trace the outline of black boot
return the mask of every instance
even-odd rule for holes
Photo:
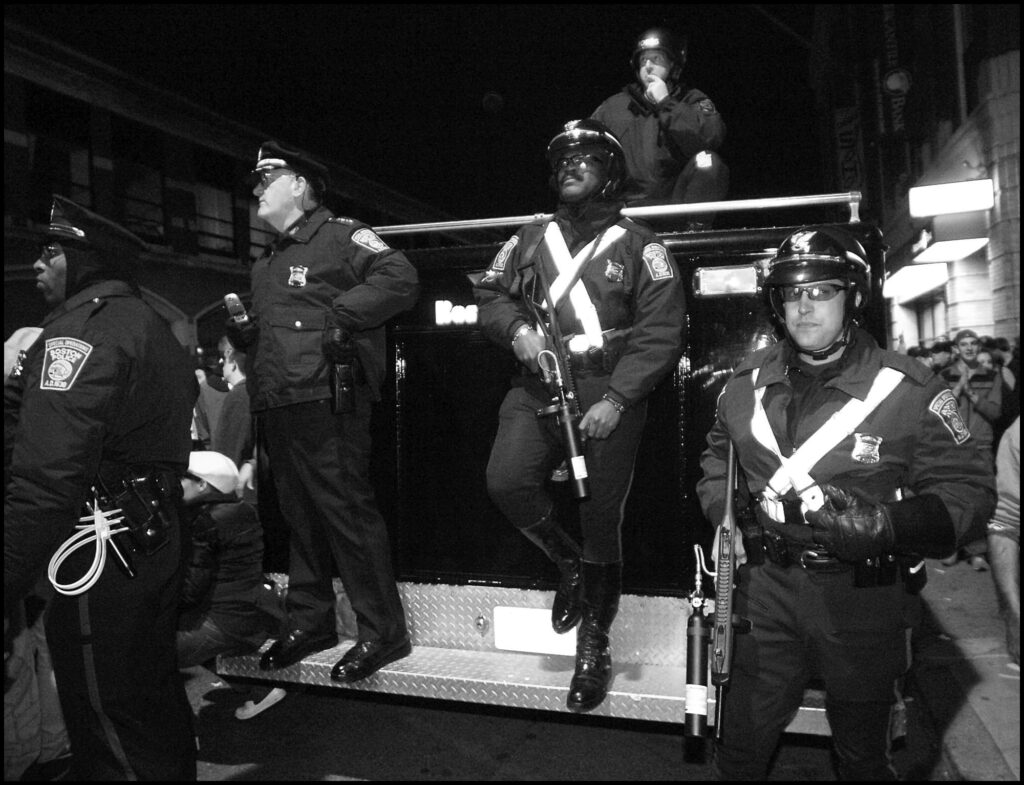
[[[579,713],[588,712],[600,705],[606,696],[611,674],[611,662],[609,642],[609,632],[617,612],[621,590],[622,562],[603,564],[583,562],[582,620],[577,635],[576,665],[567,700],[568,710]]]
[[[556,591],[552,607],[552,628],[559,634],[567,632],[579,622],[582,613],[580,599],[582,578],[580,568],[579,546],[560,528],[550,515],[546,515],[534,524],[520,530],[528,539],[540,547],[557,566],[561,574],[559,585]]]

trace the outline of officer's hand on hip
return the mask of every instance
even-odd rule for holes
[[[848,491],[828,484],[821,484],[821,488],[826,500],[820,510],[807,512],[804,517],[811,526],[814,542],[828,549],[842,560],[856,562],[892,552],[895,539],[894,527],[887,506],[883,503],[871,503]]]
[[[612,433],[619,423],[621,415],[609,401],[601,400],[590,407],[582,419],[579,426],[581,434],[586,438],[605,439]]]

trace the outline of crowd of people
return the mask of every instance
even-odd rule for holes
[[[385,324],[420,295],[416,268],[367,225],[327,210],[328,169],[301,152],[269,140],[258,151],[251,178],[258,214],[276,235],[252,268],[250,310],[226,322],[217,364],[195,371],[185,350],[140,294],[135,271],[144,243],[124,227],[57,195],[35,270],[50,311],[38,331],[18,335],[5,385],[5,676],[14,675],[14,641],[44,632],[62,712],[50,705],[49,754],[69,757],[78,779],[196,779],[196,741],[180,670],[223,654],[260,653],[260,669],[279,670],[337,645],[335,571],[356,615],[356,641],[332,667],[332,680],[355,683],[413,652],[410,629],[393,570],[391,545],[369,479],[372,410],[385,378]],[[1019,550],[1019,412],[1014,412],[1020,350],[965,330],[909,357],[881,349],[859,322],[871,295],[868,255],[850,231],[810,225],[787,237],[769,262],[764,292],[781,340],[745,359],[725,385],[703,457],[698,493],[708,521],[721,521],[730,457],[735,452],[745,524],[738,544],[737,612],[754,623],[736,642],[733,684],[725,697],[725,727],[713,764],[719,778],[764,778],[777,742],[811,675],[822,678],[840,773],[845,778],[894,779],[888,736],[896,683],[908,669],[905,641],[917,607],[922,557],[978,557],[991,548],[1012,655],[1019,659],[1019,582],[1006,577]],[[605,700],[613,674],[610,636],[621,594],[623,518],[652,389],[680,360],[686,316],[683,281],[673,256],[646,225],[620,217],[623,205],[720,200],[727,191],[728,171],[718,153],[726,128],[710,98],[681,82],[687,46],[660,27],[638,37],[630,61],[635,80],[587,118],[567,122],[545,149],[558,206],[551,220],[516,231],[474,283],[481,332],[518,362],[485,471],[488,491],[505,518],[558,566],[550,624],[559,635],[577,629],[575,668],[564,699],[570,712],[591,712]],[[263,535],[255,496],[257,476],[272,483],[290,531],[287,591],[283,598],[263,579]],[[557,519],[546,478],[567,457],[579,503],[581,539],[574,542]],[[44,610],[28,604],[53,555]],[[79,536],[91,550],[62,550]]]

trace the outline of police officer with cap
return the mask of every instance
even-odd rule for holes
[[[716,523],[722,521],[730,440],[739,460],[741,509],[753,508],[737,544],[736,614],[750,621],[751,631],[736,635],[730,686],[724,692],[724,723],[713,766],[720,779],[763,779],[781,733],[800,703],[809,678],[822,678],[841,780],[895,779],[889,749],[890,715],[907,662],[909,627],[920,611],[917,593],[925,581],[923,557],[941,557],[985,525],[995,502],[993,478],[943,381],[913,359],[881,348],[857,322],[872,293],[867,255],[861,243],[845,229],[810,225],[788,236],[770,262],[763,288],[784,340],[752,354],[740,364],[724,388],[701,464],[704,475],[697,489],[706,517]]]
[[[259,217],[275,229],[278,235],[252,267],[252,306],[247,327],[229,322],[229,340],[248,355],[251,365],[247,381],[251,403],[269,460],[281,509],[291,529],[286,626],[260,660],[261,669],[280,669],[337,643],[332,575],[336,568],[357,619],[359,640],[334,667],[331,678],[342,683],[362,680],[386,664],[411,653],[410,639],[393,571],[387,528],[376,506],[369,478],[371,406],[379,399],[385,372],[385,321],[416,303],[419,276],[403,254],[387,245],[367,224],[335,215],[322,204],[327,182],[327,167],[305,154],[269,140],[260,149],[254,174]]]
[[[685,85],[680,78],[687,59],[687,44],[666,27],[655,27],[645,31],[636,39],[630,63],[636,80],[602,103],[592,114],[593,118],[604,123],[620,141],[625,153],[626,170],[632,181],[626,199],[631,206],[705,202],[725,199],[728,191],[728,168],[718,153],[725,139],[725,124],[711,99],[701,91]],[[710,217],[703,216],[693,223],[693,229],[710,223]]]
[[[620,217],[624,173],[622,145],[601,122],[589,119],[568,122],[549,144],[546,153],[560,201],[552,222],[524,227],[504,245],[475,286],[481,331],[502,348],[513,352],[522,369],[502,403],[500,423],[487,469],[488,492],[504,515],[557,565],[561,576],[552,607],[552,628],[562,634],[579,625],[575,670],[566,703],[573,712],[590,712],[604,700],[612,675],[608,634],[618,609],[622,571],[621,525],[636,455],[646,419],[646,396],[677,362],[681,349],[685,307],[680,275],[673,258],[648,227]],[[576,544],[559,524],[545,480],[569,451],[555,418],[537,416],[552,399],[549,383],[552,349],[559,346],[567,365],[565,385],[572,388],[578,404],[590,495],[579,503],[583,543]],[[554,314],[544,303],[555,301]]]
[[[5,420],[16,422],[4,516],[5,552],[4,571],[5,627],[12,603],[18,601],[49,565],[56,592],[48,607],[46,630],[73,755],[73,779],[196,779],[191,710],[178,671],[174,649],[181,572],[180,479],[188,463],[191,419],[197,388],[189,357],[163,320],[141,297],[132,272],[144,243],[128,230],[63,197],[55,196],[43,246],[34,266],[39,288],[52,309],[42,323],[43,332],[25,357],[21,402],[5,401]],[[71,536],[85,536],[87,546],[57,559]],[[80,520],[92,525],[75,535]]]

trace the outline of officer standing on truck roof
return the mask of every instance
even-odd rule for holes
[[[717,416],[701,461],[704,474],[697,490],[707,519],[719,523],[723,514],[728,443],[734,442],[741,472],[739,498],[748,497],[757,521],[741,515],[735,613],[751,622],[752,630],[736,635],[730,686],[725,690],[722,738],[715,752],[714,772],[721,779],[763,779],[779,738],[813,676],[824,680],[827,712],[842,780],[896,779],[889,751],[890,716],[900,678],[908,667],[908,634],[925,578],[923,557],[941,557],[983,529],[995,503],[993,477],[943,381],[910,357],[881,349],[857,321],[871,294],[869,266],[864,248],[847,230],[826,227],[808,227],[789,235],[770,262],[764,290],[785,340],[754,353],[738,366],[719,398]]]
[[[575,670],[567,700],[570,711],[590,712],[604,700],[611,676],[608,634],[618,608],[622,570],[621,523],[646,416],[646,400],[653,387],[675,366],[681,351],[685,307],[680,275],[672,256],[649,229],[620,216],[624,164],[621,145],[602,123],[589,119],[570,122],[549,143],[546,153],[560,201],[552,222],[524,227],[505,244],[475,287],[481,329],[491,340],[516,354],[521,372],[502,403],[498,430],[487,469],[488,492],[505,516],[560,567],[561,579],[552,610],[552,627],[561,634],[579,624]],[[559,340],[582,416],[579,425],[591,496],[580,503],[582,548],[571,540],[554,517],[554,506],[544,482],[568,451],[554,416],[537,416],[553,398],[538,372],[543,353],[550,357]],[[544,303],[555,301],[554,318]]]

